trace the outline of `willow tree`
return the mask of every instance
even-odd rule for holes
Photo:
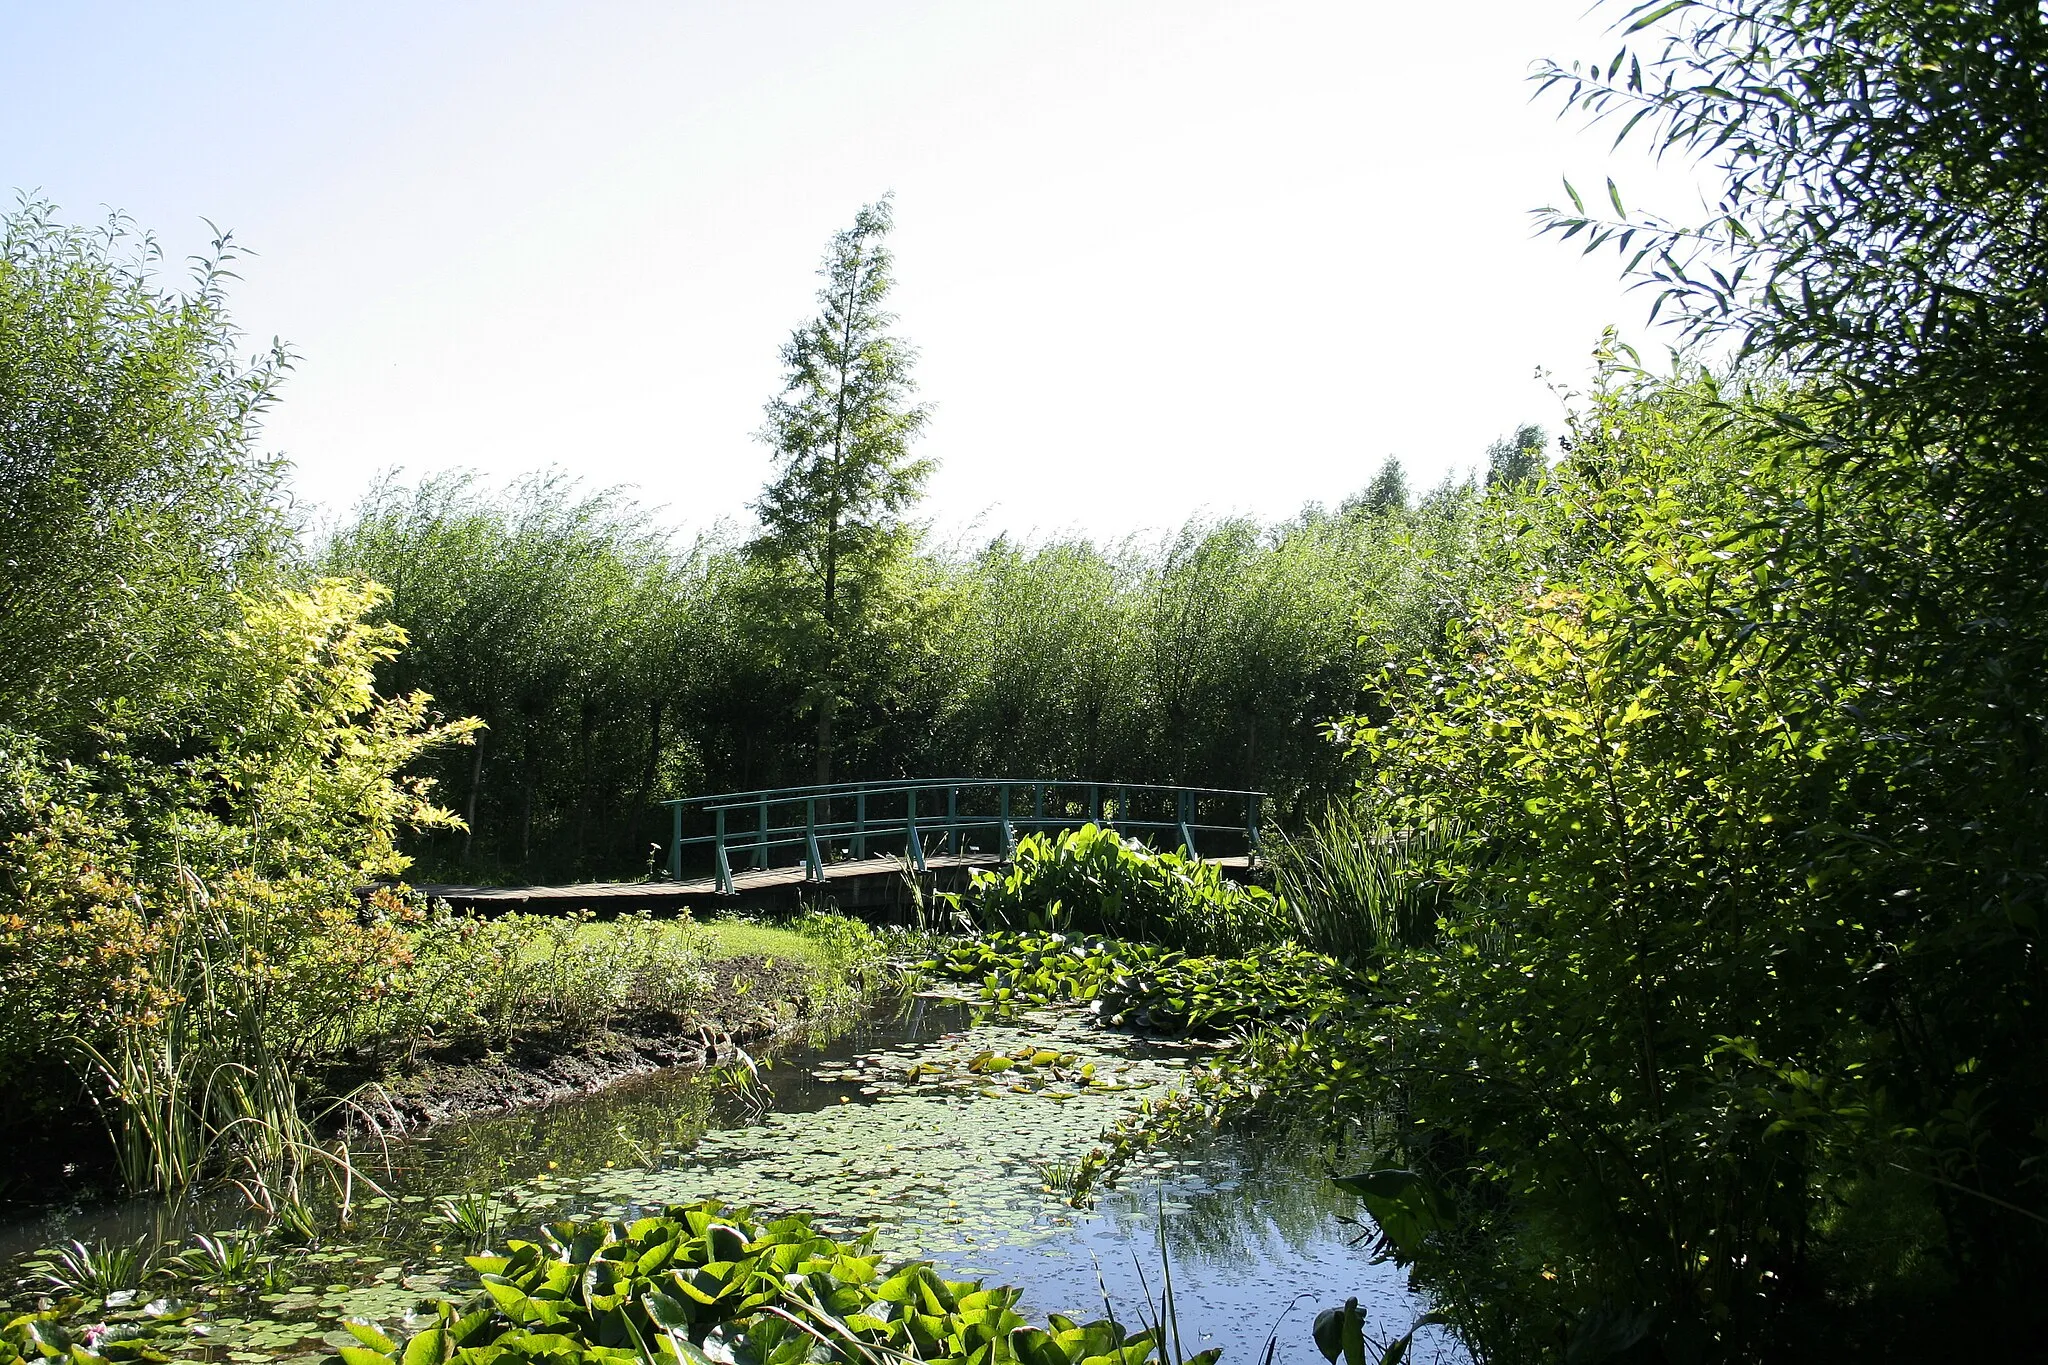
[[[136,733],[174,734],[207,699],[192,689],[210,633],[235,628],[241,616],[234,594],[265,586],[289,538],[273,494],[283,467],[259,449],[261,420],[290,361],[281,346],[254,360],[244,359],[225,293],[236,251],[228,234],[215,241],[184,292],[163,287],[154,241],[117,215],[97,230],[64,224],[48,202],[28,198],[0,216],[0,661],[0,726],[34,734],[63,752],[98,753],[107,743],[96,726]]]
[[[834,236],[820,271],[819,314],[796,329],[781,351],[787,373],[781,393],[769,403],[762,438],[774,452],[777,471],[754,506],[762,527],[748,552],[785,582],[793,659],[807,673],[806,703],[815,721],[815,772],[820,785],[831,780],[835,720],[847,688],[849,645],[887,615],[892,573],[915,539],[903,516],[921,494],[933,462],[912,457],[911,446],[928,419],[928,408],[911,402],[914,350],[890,331],[897,318],[884,307],[893,282],[886,240],[894,216],[887,196],[859,211],[852,226]]]

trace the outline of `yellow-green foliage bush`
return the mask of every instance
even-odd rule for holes
[[[161,1133],[176,1129],[201,1146],[235,1125],[232,1114],[202,1112],[263,1076],[283,1109],[290,1078],[306,1060],[347,1040],[362,1013],[401,987],[420,910],[388,891],[363,897],[370,880],[403,872],[398,832],[453,823],[422,781],[401,774],[422,751],[465,738],[472,724],[431,717],[426,696],[378,697],[372,671],[403,644],[402,631],[364,621],[381,590],[328,579],[302,591],[281,590],[245,597],[238,628],[217,633],[192,692],[201,699],[175,735],[128,733],[105,724],[92,763],[51,761],[31,738],[11,736],[6,759],[5,838],[0,854],[0,1086],[48,1084],[52,1055],[85,1069],[122,1148],[139,1141],[163,1156]]]

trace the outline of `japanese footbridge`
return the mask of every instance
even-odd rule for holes
[[[948,779],[881,780],[703,795],[663,802],[672,816],[665,879],[552,886],[496,887],[421,884],[416,889],[432,898],[479,909],[632,911],[695,903],[791,904],[827,893],[846,907],[896,905],[909,893],[906,878],[918,873],[963,879],[969,870],[1009,862],[1021,836],[1097,823],[1160,847],[1176,848],[1238,871],[1258,860],[1263,793],[1244,790],[1040,779]]]

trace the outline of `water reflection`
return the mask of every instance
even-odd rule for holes
[[[1139,1317],[1138,1305],[1162,1294],[1162,1261],[1170,1257],[1181,1330],[1189,1352],[1221,1344],[1227,1359],[1249,1365],[1261,1359],[1270,1336],[1284,1365],[1323,1365],[1309,1332],[1315,1313],[1355,1295],[1368,1311],[1369,1330],[1383,1339],[1401,1334],[1427,1307],[1406,1288],[1404,1274],[1390,1264],[1374,1265],[1348,1219],[1357,1203],[1328,1183],[1320,1149],[1302,1133],[1242,1131],[1222,1133],[1180,1156],[1175,1169],[1104,1192],[1096,1208],[1043,1241],[980,1254],[971,1268],[1022,1287],[1032,1311],[1094,1316],[1106,1298],[1126,1322]],[[1462,1362],[1468,1357],[1447,1335],[1428,1328],[1417,1339],[1410,1360]]]
[[[702,1073],[657,1072],[572,1101],[449,1124],[417,1139],[389,1144],[377,1177],[386,1195],[362,1200],[342,1238],[361,1257],[354,1283],[272,1305],[273,1316],[300,1315],[299,1352],[316,1351],[340,1313],[404,1312],[405,1293],[461,1292],[465,1271],[443,1277],[455,1249],[431,1211],[442,1196],[490,1192],[500,1240],[559,1216],[613,1216],[711,1194],[768,1207],[815,1207],[843,1231],[872,1219],[886,1254],[933,1258],[950,1274],[987,1275],[1022,1287],[1030,1311],[1095,1318],[1107,1300],[1126,1322],[1158,1297],[1169,1257],[1186,1349],[1222,1344],[1230,1359],[1253,1365],[1277,1322],[1280,1365],[1316,1365],[1309,1326],[1316,1311],[1357,1295],[1377,1335],[1396,1336],[1424,1309],[1393,1265],[1374,1265],[1344,1219],[1356,1206],[1329,1184],[1321,1151],[1305,1134],[1258,1129],[1221,1133],[1195,1147],[1163,1154],[1081,1212],[1045,1188],[1043,1166],[1077,1160],[1112,1116],[1171,1084],[1189,1050],[1095,1029],[1073,1012],[1038,1012],[1005,1023],[980,1020],[960,1002],[915,997],[895,1011],[857,1019],[765,1060],[760,1075],[770,1108]],[[233,1204],[222,1199],[189,1211],[146,1205],[55,1212],[0,1234],[0,1246],[18,1253],[68,1236],[123,1238],[230,1221]],[[1019,1074],[971,1075],[970,1059],[1013,1048],[1071,1057],[1027,1085]],[[1411,1359],[1465,1359],[1449,1342],[1425,1335]],[[933,1087],[916,1074],[934,1068],[953,1080]],[[266,1346],[292,1335],[275,1327]]]

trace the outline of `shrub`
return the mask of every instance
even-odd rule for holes
[[[981,926],[1014,929],[1080,930],[1160,943],[1194,952],[1230,954],[1286,939],[1292,930],[1285,902],[1262,888],[1234,883],[1217,866],[1173,852],[1157,852],[1091,823],[1053,838],[1034,833],[1019,840],[1012,864],[1002,871],[975,871],[966,890],[953,898],[956,907]]]
[[[453,823],[422,781],[399,775],[420,752],[465,737],[470,725],[431,720],[426,696],[378,697],[371,672],[403,642],[402,632],[362,620],[380,596],[376,589],[327,580],[306,592],[284,591],[243,598],[239,627],[212,636],[192,692],[202,699],[163,760],[165,736],[103,727],[94,764],[54,760],[35,740],[17,738],[7,753],[0,886],[0,1084],[31,1090],[47,1082],[53,1055],[81,1070],[108,1121],[128,1180],[169,1190],[188,1184],[215,1155],[268,1164],[303,1147],[296,1078],[309,1059],[344,1042],[363,1009],[392,991],[409,954],[406,932],[420,911],[388,892],[362,901],[363,884],[404,870],[398,830]]]

